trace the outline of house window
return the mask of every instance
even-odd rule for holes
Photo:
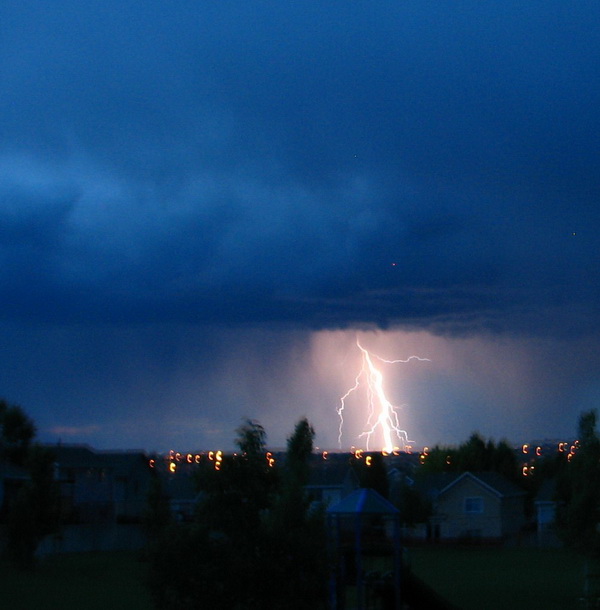
[[[464,503],[464,509],[466,514],[483,514],[483,497],[466,497]]]

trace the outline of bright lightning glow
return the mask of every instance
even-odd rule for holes
[[[414,442],[409,440],[407,432],[400,427],[397,409],[388,399],[383,388],[383,375],[373,362],[374,358],[388,364],[406,363],[412,360],[429,361],[429,359],[411,355],[408,359],[386,360],[372,354],[362,346],[357,338],[356,344],[362,353],[362,363],[361,368],[355,379],[354,385],[340,398],[340,405],[337,409],[340,420],[339,428],[338,443],[341,449],[344,418],[344,413],[347,399],[362,386],[366,384],[368,409],[368,417],[365,431],[359,435],[366,438],[366,446],[368,451],[371,437],[379,428],[383,437],[383,451],[392,452],[398,443],[395,439],[399,439],[404,448]]]

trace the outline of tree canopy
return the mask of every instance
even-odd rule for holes
[[[44,536],[57,530],[59,523],[59,490],[54,477],[54,455],[51,450],[33,442],[36,435],[36,425],[20,405],[8,403],[5,399],[0,399],[0,459],[22,468],[28,473],[28,479],[24,482],[15,496],[10,499],[11,504],[8,508],[7,542],[9,554],[18,566],[29,568],[33,566],[35,551]]]
[[[431,449],[423,459],[422,473],[435,472],[495,471],[502,474],[510,480],[516,481],[519,477],[518,463],[514,451],[506,441],[502,440],[497,443],[491,439],[485,440],[479,433],[473,433],[468,439],[457,447],[446,447],[436,446]]]
[[[33,421],[26,413],[20,405],[8,403],[5,399],[0,399],[0,458],[6,459],[16,464],[23,465],[26,461],[28,449],[37,433],[35,425]]]
[[[198,608],[207,607],[251,610],[261,608],[284,609],[323,608],[326,596],[324,525],[322,513],[312,511],[304,489],[308,476],[308,465],[313,445],[314,431],[306,419],[301,419],[288,439],[287,452],[282,466],[267,457],[265,429],[257,422],[246,419],[236,431],[236,442],[241,454],[223,456],[218,471],[210,461],[199,465],[197,481],[200,501],[193,523],[171,523],[166,525],[162,537],[150,550],[151,585],[158,607]],[[177,574],[171,578],[172,565],[177,565]]]
[[[597,414],[594,409],[580,414],[578,426],[579,447],[570,460],[563,459],[564,464],[559,473],[557,496],[559,502],[558,523],[568,544],[595,558],[600,560],[600,534],[598,530],[600,522],[600,440],[597,429]]]

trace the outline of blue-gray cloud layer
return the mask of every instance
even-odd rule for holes
[[[514,349],[523,350],[516,363],[536,361],[535,373],[522,382],[525,407],[508,395],[505,429],[512,430],[527,408],[531,432],[539,420],[571,428],[579,410],[597,398],[599,293],[598,232],[600,225],[600,5],[596,2],[356,2],[97,0],[3,1],[0,5],[0,343],[6,352],[0,367],[0,393],[25,404],[44,430],[68,437],[78,432],[105,446],[131,441],[156,447],[164,430],[191,435],[198,424],[207,443],[220,434],[229,438],[241,415],[265,416],[290,429],[303,403],[327,413],[322,422],[335,437],[337,387],[310,396],[311,329],[395,328],[444,334],[451,341],[473,336],[471,359],[504,363]],[[416,415],[423,436],[430,425],[466,436],[479,400],[496,394],[441,380],[433,374],[425,394],[436,397]],[[556,348],[525,348],[534,334]],[[516,342],[503,351],[494,343],[509,335]],[[556,382],[565,360],[564,384]],[[402,345],[389,354],[406,355]],[[288,422],[278,411],[293,411]]]
[[[600,40],[598,3],[510,2],[485,7],[478,3],[306,3],[291,6],[276,2],[5,2],[0,7],[0,216],[3,296],[1,315],[66,320],[81,319],[264,322],[281,320],[308,326],[445,322],[523,327],[536,321],[553,324],[575,306],[583,318],[598,315],[597,233],[599,224]]]

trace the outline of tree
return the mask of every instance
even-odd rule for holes
[[[400,511],[402,517],[402,521],[405,526],[414,527],[418,524],[427,522],[432,513],[432,507],[431,502],[415,489],[413,485],[409,485],[405,480],[399,490],[397,507]]]
[[[368,459],[364,458],[353,460],[353,466],[361,487],[370,488],[376,491],[386,499],[389,495],[389,488],[387,472],[382,454],[379,452],[367,455]]]
[[[503,440],[496,444],[492,439],[486,441],[477,433],[472,433],[468,440],[460,444],[458,448],[437,446],[432,449],[425,458],[422,469],[423,473],[452,472],[464,472],[493,471],[502,474],[514,482],[519,482],[517,459],[514,450]]]
[[[491,461],[490,456],[494,449],[493,441],[487,444],[478,433],[472,433],[468,440],[460,445],[457,454],[457,462],[456,467],[459,472],[472,471],[484,471],[489,469],[489,465]]]
[[[143,517],[143,523],[144,529],[148,538],[151,543],[156,543],[164,534],[167,527],[171,521],[171,512],[168,498],[165,493],[163,484],[159,474],[155,469],[153,469],[151,482],[147,498],[147,505]]]
[[[59,493],[58,486],[54,479],[54,456],[52,451],[37,444],[32,444],[36,434],[35,424],[20,405],[8,403],[5,399],[0,399],[0,461],[22,468],[26,471],[28,478],[9,506],[7,536],[7,550],[14,561],[21,567],[31,567],[34,562],[34,553],[43,537],[55,531],[59,524]]]
[[[314,430],[305,417],[297,423],[293,433],[287,440],[287,450],[279,487],[273,502],[273,508],[269,520],[270,527],[279,528],[283,531],[287,531],[290,527],[302,526],[305,522],[309,504],[309,499],[306,493],[305,488],[309,480],[310,466],[309,462],[313,446]]]
[[[313,444],[315,435],[315,431],[306,418],[302,418],[296,425],[293,433],[287,440],[286,467],[286,476],[288,480],[302,486],[306,485],[308,481],[310,469],[309,460],[313,450]]]
[[[222,457],[218,471],[213,460],[199,464],[196,480],[201,499],[193,523],[170,522],[163,535],[148,551],[150,562],[150,586],[158,607],[176,607],[189,610],[201,607],[213,608],[250,609],[261,607],[263,571],[268,563],[265,559],[263,513],[269,510],[278,482],[275,469],[270,467],[266,457],[266,432],[258,422],[246,419],[236,431],[236,443],[241,453]]]
[[[60,497],[58,488],[53,475],[55,457],[53,452],[49,449],[36,444],[30,448],[26,463],[30,478],[19,491],[14,504],[10,512],[8,522],[8,548],[10,556],[19,567],[30,568],[34,565],[34,554],[39,544],[44,537],[56,531],[59,525],[60,513]]]
[[[0,399],[0,426],[1,430],[0,439],[0,459],[5,459],[14,464],[23,465],[27,458],[28,450],[36,434],[36,428],[33,421],[27,415],[20,405],[10,404],[4,399]]]
[[[296,425],[293,433],[287,440],[287,449],[281,484],[269,512],[263,522],[263,534],[260,541],[262,549],[261,554],[269,567],[261,576],[262,600],[265,607],[277,609],[321,608],[326,598],[326,577],[327,573],[324,516],[322,509],[313,509],[305,488],[309,480],[310,464],[315,433],[307,419],[303,418]]]
[[[264,456],[266,447],[266,433],[261,424],[253,420],[246,419],[242,425],[236,431],[236,443],[246,460],[251,461],[261,460]]]
[[[266,458],[266,434],[263,427],[256,421],[246,420],[236,431],[236,443],[242,455],[224,456],[218,471],[213,467],[212,462],[206,463],[198,470],[197,485],[203,496],[199,511],[202,519],[212,530],[221,532],[250,544],[259,527],[261,512],[269,507],[272,497],[279,483],[277,470],[271,467]]]
[[[558,519],[566,541],[569,545],[596,559],[600,559],[600,535],[598,528],[600,521],[600,439],[596,428],[597,418],[596,410],[581,413],[578,426],[579,448],[562,472],[558,485],[559,514]]]
[[[193,523],[170,523],[160,541],[149,549],[150,585],[158,607],[199,608],[227,608],[233,610],[319,608],[326,597],[324,531],[322,515],[311,510],[304,488],[308,475],[308,463],[312,450],[313,430],[306,420],[299,422],[288,442],[288,451],[283,469],[266,460],[266,433],[259,423],[246,419],[236,432],[236,443],[242,453],[223,457],[218,471],[209,460],[198,466],[198,486],[202,498]]]
[[[423,474],[446,472],[455,472],[457,469],[457,449],[452,447],[442,446],[436,445],[423,456],[422,465],[419,471]]]

